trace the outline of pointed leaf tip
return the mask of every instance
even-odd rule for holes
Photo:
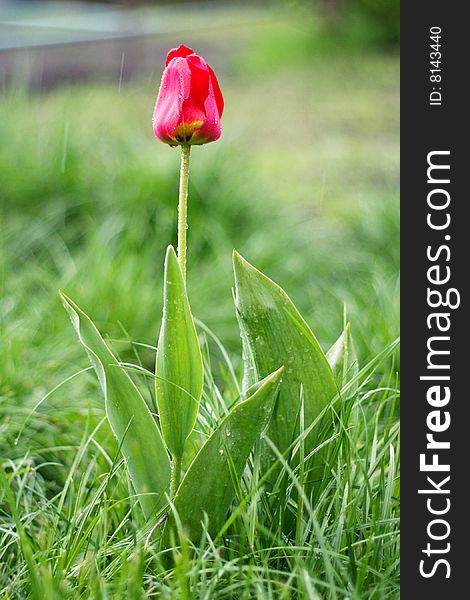
[[[166,257],[171,257],[173,260],[173,258],[177,260],[177,257],[176,252],[173,246],[172,244],[168,245],[166,252]]]
[[[238,291],[242,288],[246,288],[246,298],[254,302],[258,302],[261,300],[269,306],[272,306],[273,293],[284,300],[287,303],[291,303],[290,299],[280,286],[243,257],[238,252],[234,251],[233,258],[233,265],[235,281],[236,299],[239,297]]]
[[[330,366],[333,372],[339,387],[341,388],[358,373],[358,360],[355,351],[350,322],[348,321],[344,327],[343,331],[335,342],[326,354]]]
[[[233,264],[235,273],[242,273],[241,269],[245,269],[253,271],[257,271],[257,269],[251,264],[235,249],[233,251]]]

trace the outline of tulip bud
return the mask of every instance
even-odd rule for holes
[[[153,114],[152,122],[155,135],[162,141],[172,146],[181,145],[199,145],[215,141],[220,137],[221,133],[220,119],[224,108],[224,101],[214,72],[204,59],[198,55],[190,48],[183,44],[168,53],[166,64]]]

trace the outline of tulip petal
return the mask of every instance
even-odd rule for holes
[[[180,143],[175,136],[176,128],[181,124],[182,118],[182,105],[185,98],[189,95],[191,75],[185,58],[174,58],[164,71],[152,119],[155,136],[167,143]]]
[[[183,120],[188,131],[191,130],[191,135],[198,136],[198,131],[207,119],[205,104],[209,88],[209,73],[205,61],[196,55],[186,58],[191,75],[189,94],[186,96],[182,106],[183,116]]]
[[[221,134],[220,118],[224,107],[224,101],[215,74],[206,61],[187,46],[182,45],[168,52],[167,61],[153,115],[153,126],[155,135],[162,141],[171,145],[186,144],[194,144],[198,145],[217,140]]]
[[[191,55],[186,59],[188,63],[191,73],[191,90],[190,94],[183,104],[183,109],[184,119],[186,123],[191,123],[200,119],[202,122],[194,133],[190,141],[191,144],[203,144],[208,142],[217,140],[221,135],[220,116],[210,74],[210,69],[206,62],[202,57],[195,55]]]
[[[224,100],[215,73],[203,58],[197,55],[193,55],[186,58],[191,69],[192,77],[191,85],[197,85],[201,88],[201,97],[207,98],[209,87],[209,79],[212,83],[212,87],[219,117],[221,117],[224,109]],[[207,78],[198,72],[209,73]],[[194,69],[199,69],[195,72]],[[197,77],[194,76],[197,72]]]
[[[217,106],[219,117],[222,117],[223,112],[224,108],[224,100],[218,82],[217,78],[214,72],[211,67],[207,65],[209,72],[215,98],[215,101]]]
[[[207,63],[200,57],[196,55],[191,55],[186,60],[191,75],[190,90],[190,94],[187,96],[185,104],[189,105],[194,104],[203,109],[204,102],[208,94],[209,82],[209,72]]]
[[[203,144],[209,141],[216,141],[220,136],[222,131],[215,97],[212,85],[212,82],[209,78],[209,90],[208,95],[204,103],[206,118],[203,124],[197,133],[198,141],[194,141],[191,143],[199,144]]]
[[[195,53],[193,49],[183,44],[178,47],[172,49],[168,52],[166,62],[166,67],[170,63],[173,58],[178,57],[182,57],[184,58],[190,55]]]

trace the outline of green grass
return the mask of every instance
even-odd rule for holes
[[[335,437],[330,441],[332,472],[321,484],[316,505],[298,501],[302,473],[285,471],[286,498],[279,515],[293,513],[299,523],[295,540],[286,540],[266,509],[255,458],[242,483],[240,498],[249,500],[237,511],[223,539],[214,542],[206,537],[195,548],[183,543],[172,566],[153,544],[145,550],[142,518],[104,415],[100,392],[56,293],[63,289],[89,313],[123,358],[152,369],[161,313],[163,255],[168,243],[175,243],[178,152],[153,140],[149,124],[158,76],[122,86],[102,83],[66,88],[31,96],[21,85],[7,90],[0,100],[0,220],[0,453],[3,471],[0,498],[0,596],[8,598],[381,598],[398,598],[398,491],[399,459],[396,349],[387,350],[398,334],[398,67],[396,57],[370,54],[302,56],[295,52],[290,63],[264,69],[273,44],[260,48],[259,38],[252,49],[265,56],[246,69],[250,48],[245,46],[233,68],[219,76],[227,105],[221,141],[193,151],[191,164],[188,286],[194,314],[221,338],[238,378],[241,370],[241,349],[232,298],[231,248],[236,247],[247,259],[284,286],[326,350],[340,334],[346,303],[361,366],[373,365],[358,377],[358,390],[346,395],[335,419]],[[237,393],[220,350],[210,341],[205,359],[211,362],[212,376],[206,375],[205,402],[218,410],[234,401]],[[137,376],[139,386],[150,401],[152,382]]]

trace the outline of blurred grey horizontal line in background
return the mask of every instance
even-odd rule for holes
[[[104,4],[80,2],[37,2],[24,0],[10,1],[0,0],[0,50],[121,38],[155,35],[241,25],[248,21],[264,19],[269,15],[265,5],[252,3],[242,4],[234,2],[193,2],[133,7],[133,2],[126,7],[117,7],[110,4]]]
[[[216,45],[227,50],[222,38],[211,42],[214,33],[265,21],[273,16],[266,3],[245,3],[212,1],[200,2],[178,2],[161,5],[139,5],[129,1],[124,5],[103,4],[88,2],[55,2],[32,0],[0,0],[0,74],[3,85],[18,76],[32,87],[49,87],[59,82],[106,77],[126,77],[139,72],[147,72],[155,66],[155,61],[164,56],[167,50],[168,40],[177,34],[182,43],[185,36],[201,34],[203,43],[197,50],[203,54],[205,45],[209,51]]]

